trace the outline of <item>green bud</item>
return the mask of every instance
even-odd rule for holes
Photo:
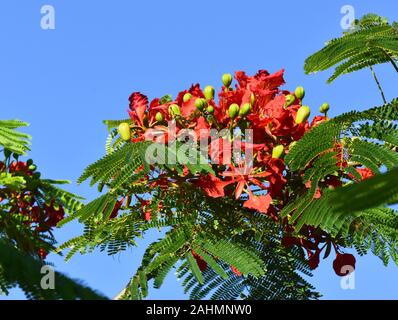
[[[41,175],[41,173],[40,172],[36,172],[33,174],[33,178],[36,179],[40,179]]]
[[[206,111],[210,114],[213,114],[214,112],[214,107],[211,105],[209,105],[206,110],[208,110]]]
[[[126,141],[130,140],[131,136],[130,125],[128,123],[124,122],[118,126],[118,131],[121,137],[124,141]]]
[[[26,163],[27,163],[28,167],[29,166],[33,164],[33,159],[28,159]]]
[[[246,103],[240,108],[239,112],[239,116],[242,116],[243,117],[249,114],[251,109],[251,105],[250,103]]]
[[[255,97],[254,93],[251,93],[250,100],[251,105],[253,106],[255,102]]]
[[[277,159],[281,157],[283,155],[284,151],[284,146],[282,145],[278,145],[274,147],[272,151],[272,158],[276,158]]]
[[[224,86],[228,88],[231,85],[232,81],[232,75],[228,73],[224,74],[223,73],[222,80],[222,81],[224,85]]]
[[[329,111],[330,107],[331,106],[327,103],[324,103],[320,106],[319,110],[321,113],[325,113],[325,114]]]
[[[35,171],[37,168],[37,166],[33,164],[29,165],[28,169],[31,171]]]
[[[212,100],[214,97],[215,90],[214,87],[210,86],[206,86],[203,91],[204,95],[207,100]]]
[[[195,106],[198,110],[202,111],[207,105],[207,101],[205,99],[201,98],[197,98],[195,101]]]
[[[296,124],[300,124],[304,122],[309,118],[310,114],[310,108],[307,106],[303,106],[301,107],[300,107],[297,113],[295,121]]]
[[[163,122],[164,118],[163,114],[161,112],[157,112],[155,116],[155,120],[158,122]]]
[[[297,98],[293,95],[291,94],[287,94],[289,95],[286,95],[285,100],[286,100],[285,105],[285,107],[288,107],[292,105],[296,99]]]
[[[181,115],[180,107],[176,104],[173,104],[169,106],[169,113],[173,116],[177,116]]]
[[[188,101],[192,98],[192,94],[188,93],[185,93],[183,97],[183,102],[187,102]]]
[[[303,99],[305,95],[305,91],[303,87],[302,86],[298,86],[295,90],[295,96],[299,99]]]
[[[288,149],[291,150],[297,143],[297,141],[294,141],[290,143]]]
[[[235,103],[231,104],[228,110],[229,116],[232,119],[234,119],[238,114],[240,110],[239,105]]]

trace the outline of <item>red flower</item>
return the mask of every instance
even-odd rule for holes
[[[242,274],[236,267],[232,266],[230,266],[231,271],[236,275],[239,277],[243,276],[242,275]]]
[[[374,176],[374,174],[372,170],[367,168],[356,168],[356,170],[361,176],[362,180],[364,180],[370,178]]]
[[[193,250],[191,250],[191,252],[197,263],[200,270],[201,271],[203,272],[204,271],[207,269],[207,265],[206,261],[203,260],[202,257]]]
[[[43,260],[47,257],[48,253],[45,249],[41,248],[38,249],[38,254],[41,259]]]
[[[319,264],[320,260],[320,250],[318,249],[313,253],[309,254],[309,258],[308,261],[310,269],[313,270],[317,268]]]
[[[138,92],[135,92],[130,95],[129,100],[130,103],[128,112],[130,116],[130,118],[140,126],[144,126],[144,118],[148,103],[148,98],[144,95]]]
[[[225,186],[229,185],[230,184],[234,182],[232,181],[224,181],[216,177],[209,173],[205,176],[200,177],[197,181],[194,182],[195,185],[199,187],[209,196],[215,198],[221,197],[225,196],[224,190]]]
[[[112,219],[116,217],[117,216],[120,209],[123,204],[124,200],[124,198],[123,198],[120,200],[116,201],[116,203],[113,209],[109,218],[110,219]]]
[[[228,171],[221,173],[222,176],[231,177],[237,184],[235,192],[235,199],[239,199],[243,191],[245,186],[246,186],[249,191],[249,182],[254,184],[261,188],[265,188],[262,182],[256,178],[262,178],[269,177],[271,174],[267,172],[254,172],[254,168],[249,166],[245,163],[241,164],[237,167],[231,164],[231,171]]]
[[[256,196],[252,194],[251,193],[248,200],[244,202],[243,206],[247,208],[256,210],[259,212],[264,213],[268,213],[268,210],[272,201],[272,197],[269,194],[265,195]]]
[[[336,274],[340,276],[344,276],[348,274],[353,270],[355,270],[355,265],[356,261],[355,257],[351,254],[347,254],[345,253],[343,254],[337,253],[335,260],[333,262],[333,268]]]

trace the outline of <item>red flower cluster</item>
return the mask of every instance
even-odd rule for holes
[[[216,96],[214,87],[208,86],[203,89],[197,84],[179,93],[176,100],[156,98],[149,102],[148,98],[137,91],[130,95],[128,111],[132,124],[122,123],[119,127],[119,133],[124,140],[134,142],[147,140],[169,145],[183,136],[188,131],[192,132],[193,141],[197,143],[206,141],[208,161],[214,173],[194,174],[184,165],[183,173],[179,175],[178,180],[200,189],[210,197],[233,197],[244,207],[267,215],[276,221],[280,220],[279,213],[290,194],[287,188],[286,167],[283,157],[310,128],[328,120],[326,116],[315,116],[310,124],[309,120],[310,108],[301,104],[305,94],[303,88],[299,87],[293,92],[279,89],[284,83],[283,70],[271,74],[261,69],[256,75],[249,76],[241,70],[235,73],[236,85],[232,87],[232,75],[226,74],[222,76],[223,85]],[[285,236],[284,241],[285,246],[297,245],[306,249],[310,266],[313,270],[319,263],[319,244],[326,241],[323,236],[316,233],[309,227],[304,239]],[[148,182],[150,188],[157,186],[166,192],[175,186],[175,176],[165,168],[154,181]],[[324,182],[325,186],[334,187],[342,185],[341,178],[329,175]],[[149,220],[151,215],[150,200],[140,201],[145,220]],[[197,253],[192,252],[201,269],[206,269],[206,264]],[[212,131],[229,133],[229,135],[221,134],[215,137],[211,135]],[[368,171],[359,171],[362,177],[370,175]],[[322,197],[321,192],[319,188],[314,197]],[[239,154],[236,158],[235,147],[239,147]],[[336,145],[336,151],[342,150],[342,146]],[[241,274],[238,270],[232,269],[234,273]],[[336,162],[341,161],[342,157],[337,157]],[[311,181],[305,187],[311,188]],[[286,226],[288,221],[282,221]]]
[[[227,165],[212,166],[216,173],[192,177],[187,170],[186,180],[204,191],[211,197],[223,197],[233,185],[236,199],[244,199],[243,206],[269,215],[276,219],[277,208],[273,204],[273,200],[281,196],[286,182],[284,175],[285,166],[283,160],[283,156],[294,142],[300,139],[311,126],[307,120],[309,114],[298,120],[298,114],[303,96],[298,97],[291,92],[278,89],[284,82],[282,70],[272,75],[261,69],[256,75],[251,77],[240,71],[235,74],[237,82],[235,89],[226,80],[218,95],[218,103],[214,94],[214,88],[208,86],[203,91],[197,83],[189,89],[180,92],[175,100],[165,102],[157,98],[149,103],[147,97],[135,91],[130,97],[129,114],[133,123],[131,140],[135,142],[150,139],[154,141],[166,143],[180,135],[182,131],[192,129],[200,139],[212,129],[220,131],[224,129],[231,132],[251,130],[253,137],[252,141],[237,140],[243,150],[252,148],[254,161],[250,163],[244,159],[238,164],[231,159],[231,144],[228,138],[219,137],[210,141],[208,151],[210,160],[216,160],[227,157]],[[314,120],[313,126],[326,119],[319,116]],[[171,120],[176,129],[173,133],[170,129]],[[262,193],[255,195],[254,188],[261,189]]]
[[[36,199],[40,199],[40,192],[36,187],[32,188],[28,186],[36,185],[34,183],[28,183],[22,190],[5,187],[0,190],[0,204],[8,207],[7,211],[11,214],[24,216],[24,222],[34,233],[38,235],[42,233],[49,232],[52,228],[56,226],[58,222],[64,218],[64,210],[61,205],[57,206],[54,200],[51,200],[49,204],[44,203],[44,204]],[[40,173],[36,171],[36,167],[30,159],[28,162],[17,161],[13,161],[7,164],[0,162],[0,172],[4,173],[8,173],[15,177],[21,177],[25,179],[25,181],[32,181],[40,179]],[[41,248],[37,248],[38,255],[43,259],[46,257],[47,253],[45,249]]]

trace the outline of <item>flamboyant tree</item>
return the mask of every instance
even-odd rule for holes
[[[86,226],[83,234],[62,244],[56,251],[69,250],[66,260],[78,252],[84,253],[99,248],[113,255],[136,245],[136,240],[152,230],[162,230],[161,238],[147,247],[140,266],[117,299],[141,299],[147,297],[149,284],[158,289],[173,268],[185,291],[194,299],[315,299],[320,296],[303,277],[317,268],[322,258],[334,255],[331,271],[342,277],[356,268],[356,258],[345,250],[354,247],[360,256],[370,250],[386,264],[391,257],[397,263],[397,212],[387,205],[397,202],[397,189],[394,183],[398,165],[398,133],[396,125],[398,118],[398,100],[387,101],[373,66],[388,61],[397,71],[398,36],[397,25],[375,15],[368,15],[355,23],[352,29],[306,60],[305,69],[307,73],[325,70],[339,63],[330,81],[343,74],[369,67],[381,93],[384,105],[363,111],[352,111],[332,118],[328,117],[329,104],[324,103],[315,117],[310,117],[310,107],[305,104],[305,89],[299,86],[293,91],[281,88],[284,83],[283,70],[271,74],[263,69],[251,77],[240,71],[222,76],[222,83],[217,93],[215,87],[195,85],[178,93],[175,99],[168,95],[150,100],[143,93],[135,92],[128,98],[128,119],[104,121],[110,132],[106,144],[106,155],[86,168],[78,182],[89,180],[103,194],[82,207],[77,197],[54,186],[55,181],[42,179],[32,161],[20,162],[17,155],[26,151],[28,136],[14,131],[19,123],[10,121],[0,122],[0,142],[5,148],[5,160],[0,163],[0,213],[4,223],[0,225],[1,239],[7,246],[0,249],[13,254],[0,256],[0,286],[5,289],[18,284],[34,298],[83,298],[97,295],[90,290],[67,296],[62,291],[55,296],[47,295],[31,284],[36,272],[29,277],[10,272],[10,266],[31,263],[37,267],[42,265],[44,256],[54,245],[51,228],[76,219]],[[77,284],[63,278],[72,287]]]
[[[135,238],[143,236],[149,229],[165,229],[164,237],[148,246],[140,266],[118,298],[139,299],[148,296],[148,280],[153,280],[154,287],[159,288],[167,274],[174,268],[186,291],[195,299],[209,297],[217,299],[310,299],[319,297],[299,273],[308,274],[319,265],[321,256],[336,255],[332,266],[336,274],[342,276],[355,269],[355,258],[343,249],[354,247],[361,256],[370,249],[387,264],[390,257],[397,263],[397,213],[387,206],[347,210],[337,198],[363,181],[398,166],[396,122],[398,118],[398,100],[387,103],[383,92],[384,105],[360,112],[352,111],[333,118],[326,117],[330,106],[326,103],[320,107],[320,113],[309,122],[310,108],[303,104],[305,92],[301,86],[293,92],[279,88],[284,83],[282,70],[273,74],[261,69],[255,76],[247,76],[242,70],[235,73],[236,85],[232,85],[232,75],[226,73],[222,78],[223,85],[215,96],[215,87],[207,86],[202,90],[198,84],[180,92],[175,99],[167,96],[149,101],[145,95],[135,91],[129,98],[128,119],[119,121],[105,121],[110,131],[106,146],[107,154],[85,170],[78,182],[89,180],[105,193],[61,222],[77,219],[87,226],[84,234],[65,243],[60,249],[71,248],[68,258],[78,251],[86,252],[97,247],[114,254],[136,244]],[[351,32],[329,43],[326,47],[306,61],[306,72],[322,71],[342,61],[331,78],[369,66],[381,91],[372,65],[389,61],[395,66],[397,39],[396,25],[375,16],[367,16],[355,24]]]

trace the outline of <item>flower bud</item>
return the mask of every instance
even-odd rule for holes
[[[298,86],[295,90],[295,96],[299,99],[303,99],[305,95],[305,91],[303,87],[302,86]]]
[[[296,99],[297,98],[293,95],[292,94],[288,94],[287,96],[286,94],[285,100],[286,100],[285,104],[285,108],[286,108],[292,105]]]
[[[188,101],[192,98],[192,94],[190,93],[185,93],[183,97],[183,102],[187,102]]]
[[[239,105],[235,103],[231,104],[228,110],[229,117],[232,119],[234,119],[238,114],[240,110]]]
[[[118,131],[121,137],[124,141],[126,141],[130,140],[131,136],[130,125],[128,123],[124,122],[121,122],[118,127]]]
[[[224,85],[224,86],[228,88],[231,85],[232,81],[232,75],[228,73],[224,74],[223,73],[222,80],[222,81]]]
[[[201,98],[197,98],[195,101],[195,106],[198,110],[202,111],[207,105],[207,101],[205,99]]]
[[[164,117],[162,113],[161,112],[157,112],[155,116],[155,120],[158,122],[162,122],[164,119]]]
[[[37,168],[37,166],[33,164],[29,165],[28,169],[31,171],[35,171]]]
[[[289,151],[290,150],[297,144],[297,141],[294,141],[290,143],[288,147]]]
[[[214,112],[214,107],[211,105],[209,105],[206,110],[208,110],[206,111],[210,114],[213,114]]]
[[[324,103],[320,106],[319,110],[321,113],[325,113],[326,114],[330,108],[329,104],[328,103]]]
[[[296,124],[300,124],[304,122],[309,118],[310,114],[310,108],[307,106],[301,106],[297,112],[297,113],[295,121]]]
[[[33,164],[33,159],[28,159],[26,163],[27,163],[28,167],[29,166]]]
[[[272,158],[278,159],[279,158],[283,155],[284,151],[284,146],[282,145],[278,145],[274,147],[272,151]]]
[[[172,116],[177,116],[181,115],[180,108],[177,104],[173,104],[169,106],[169,112],[171,115]]]
[[[242,116],[243,117],[249,114],[251,109],[251,105],[250,103],[246,103],[240,108],[239,112],[239,116]]]
[[[207,100],[212,100],[214,97],[215,90],[214,87],[210,86],[206,86],[203,91],[204,95]]]
[[[251,93],[250,100],[251,105],[253,106],[255,102],[255,97],[254,93]]]

